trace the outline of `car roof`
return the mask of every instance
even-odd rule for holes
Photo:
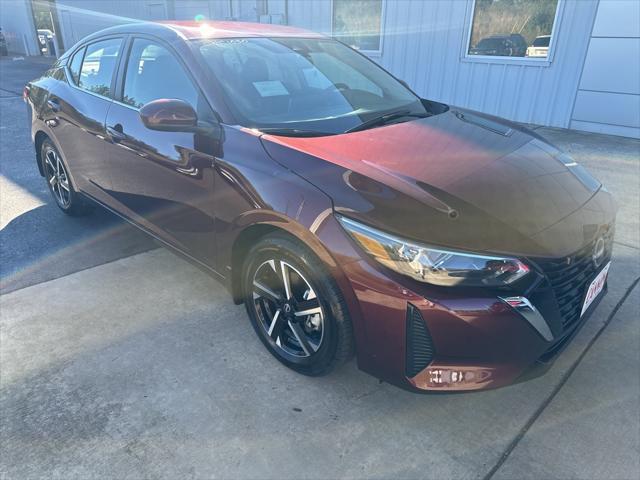
[[[154,35],[170,41],[180,38],[185,40],[209,38],[234,38],[257,37],[305,37],[320,38],[325,36],[308,30],[293,27],[278,25],[246,22],[224,21],[164,21],[160,22],[151,22],[129,23],[108,28],[97,32],[87,37],[87,40],[112,34],[125,33],[138,33]]]
[[[522,37],[522,35],[517,33],[513,33],[509,34],[497,34],[482,38],[485,39],[506,39],[516,37]]]

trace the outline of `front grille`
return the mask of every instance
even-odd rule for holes
[[[431,336],[427,328],[425,321],[417,308],[410,304],[407,309],[406,328],[406,376],[413,377],[429,365],[433,359],[435,352]]]
[[[597,268],[592,259],[595,241],[587,245],[571,256],[558,259],[545,259],[536,261],[546,276],[552,288],[559,307],[562,322],[563,332],[569,331],[579,322],[584,296],[589,285],[597,271],[609,261],[611,251],[613,236],[612,232],[605,236],[605,258]]]

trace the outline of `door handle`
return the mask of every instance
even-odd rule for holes
[[[47,104],[50,109],[55,113],[59,112],[61,108],[58,99],[54,98],[51,98],[47,100]]]
[[[125,139],[127,137],[126,136],[123,132],[123,128],[121,124],[117,124],[112,127],[111,126],[107,126],[106,130],[109,135],[114,142],[117,143]]]

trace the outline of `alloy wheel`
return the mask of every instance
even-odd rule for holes
[[[253,300],[260,323],[267,334],[279,349],[290,355],[297,357],[309,357],[319,350],[324,337],[325,318],[323,310],[315,291],[302,273],[290,264],[282,260],[271,259],[264,262],[256,269],[253,280]]]
[[[48,148],[45,153],[45,163],[46,177],[53,195],[57,203],[64,209],[70,208],[71,200],[71,194],[68,174],[60,157],[55,150]]]

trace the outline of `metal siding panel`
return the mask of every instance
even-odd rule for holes
[[[640,95],[634,95],[584,91],[580,91],[577,97],[573,117],[574,120],[609,124],[636,128],[640,128]]]
[[[612,125],[591,122],[587,122],[572,120],[569,128],[591,132],[635,138],[640,139],[640,128],[636,128]]]
[[[203,15],[208,19],[214,18],[211,14],[209,4],[201,1],[187,0],[174,0],[174,16],[176,20],[194,20],[196,16],[200,14]]]
[[[397,76],[406,80],[416,92],[425,97],[464,107],[476,109],[518,121],[566,127],[568,125],[591,28],[597,7],[597,1],[566,0],[559,23],[554,63],[548,66],[527,66],[516,64],[466,62],[459,57],[466,47],[467,2],[442,0],[430,1],[388,0],[386,6],[383,52],[381,58],[373,58]]]
[[[587,90],[607,91],[619,93],[640,94],[640,38],[592,38],[588,53],[585,62],[580,89]]]
[[[596,21],[594,25],[593,33],[593,37],[640,37],[640,2],[636,0],[601,0],[598,11]],[[636,21],[629,21],[634,18]]]

